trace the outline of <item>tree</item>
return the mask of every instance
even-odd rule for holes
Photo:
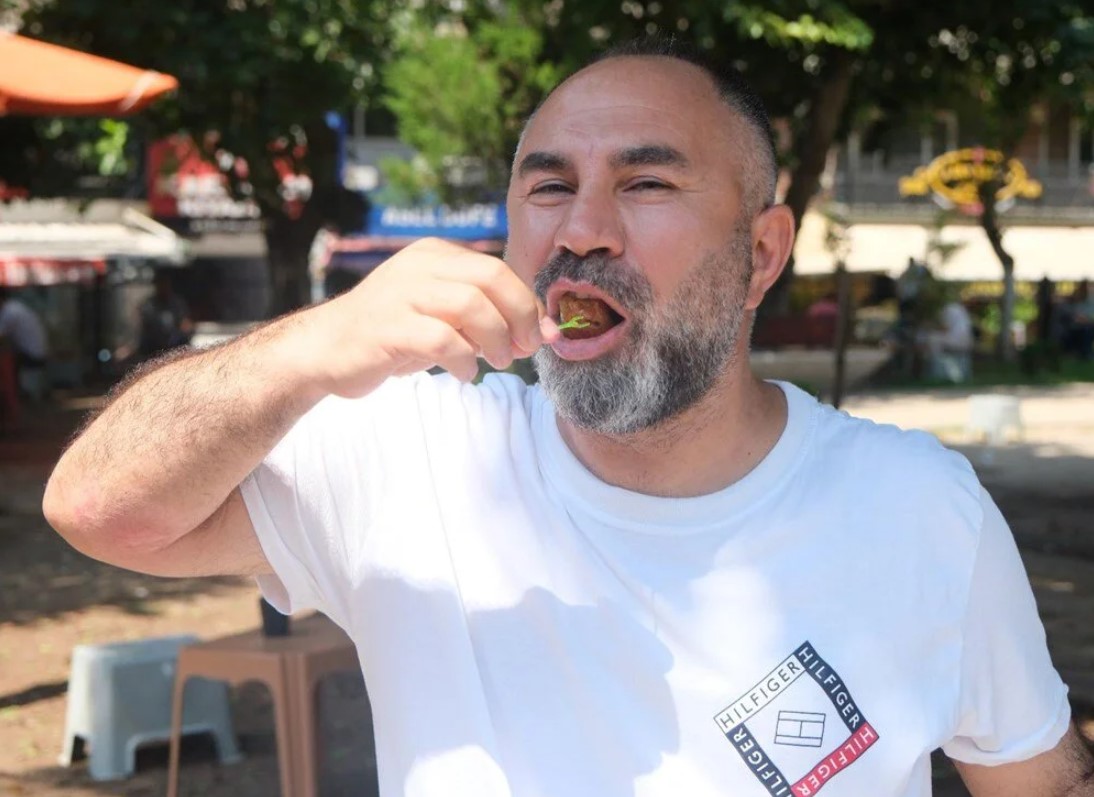
[[[768,101],[772,114],[792,119],[796,143],[789,158],[793,176],[787,199],[798,223],[815,191],[845,106],[853,54],[870,46],[872,31],[845,3],[834,0],[782,0],[778,2],[713,4],[699,0],[667,1],[609,0],[545,3],[534,0],[515,0],[503,5],[485,0],[472,0],[431,19],[430,35],[443,28],[445,35],[428,42],[420,31],[410,38],[415,46],[399,58],[388,77],[389,103],[399,119],[402,136],[416,135],[415,145],[424,153],[485,153],[489,161],[506,162],[515,147],[521,121],[553,83],[609,45],[645,34],[686,34],[714,60],[731,63],[747,75]],[[439,188],[437,155],[426,155],[426,170],[404,165],[389,172],[398,182]],[[430,76],[439,62],[463,92],[429,92]],[[483,118],[483,107],[502,109],[503,134],[493,132],[499,117]],[[494,169],[489,172],[494,184],[504,183],[505,169]],[[884,5],[877,0],[858,0],[863,7]],[[500,64],[511,80],[496,79]],[[491,99],[515,96],[516,100],[498,104]],[[509,41],[506,51],[498,45]]]
[[[450,202],[476,199],[481,192],[501,189],[508,179],[509,159],[515,150],[525,118],[559,79],[558,66],[541,60],[542,38],[539,32],[509,15],[477,21],[470,26],[458,18],[432,19],[424,16],[400,35],[395,56],[384,73],[385,103],[397,118],[399,138],[416,149],[420,159],[413,162],[393,161],[384,164],[386,175],[397,191],[414,199],[427,192]]]
[[[1087,5],[1076,2],[1038,3],[1027,0],[1015,0],[1012,14],[995,16],[995,24],[982,28],[971,43],[966,35],[958,37],[949,50],[958,56],[966,45],[977,67],[967,72],[968,92],[980,101],[986,125],[987,144],[1000,150],[1003,156],[990,178],[981,183],[978,220],[1001,264],[1004,276],[999,353],[1004,361],[1013,361],[1016,355],[1010,333],[1015,309],[1014,259],[1005,248],[997,211],[996,197],[1006,180],[1008,163],[1032,122],[1032,110],[1053,100],[1063,99],[1076,107],[1093,102],[1088,89],[1094,82],[1094,14]]]
[[[56,0],[32,6],[23,14],[22,31],[29,35],[172,74],[181,81],[177,97],[157,104],[140,121],[146,135],[159,136],[184,130],[204,146],[222,168],[233,191],[250,196],[261,210],[273,283],[274,313],[304,305],[309,299],[307,256],[315,235],[324,224],[359,227],[360,201],[341,188],[337,164],[336,132],[327,121],[327,113],[367,102],[367,91],[375,85],[376,66],[386,51],[393,3],[386,0],[242,0],[218,3],[190,0],[167,3],[128,4],[124,11],[104,0]],[[287,167],[310,178],[310,189],[287,198],[279,169]]]
[[[937,29],[929,38],[930,47],[910,69],[924,77],[922,84],[930,86],[930,93],[903,94],[904,107],[894,107],[892,100],[877,105],[891,122],[909,121],[922,111],[940,108],[958,109],[979,120],[980,146],[1000,152],[1002,157],[986,157],[978,164],[989,173],[979,183],[979,200],[962,209],[976,217],[1003,269],[999,354],[1006,361],[1013,361],[1015,353],[1009,332],[1015,309],[1014,258],[1006,251],[997,198],[1008,179],[1015,150],[1029,131],[1036,113],[1052,102],[1063,102],[1089,117],[1094,111],[1094,98],[1088,88],[1094,84],[1094,16],[1080,0],[1045,3],[1034,0],[1007,0],[1003,2],[976,0],[961,5],[964,24],[949,24],[948,17],[938,17]]]

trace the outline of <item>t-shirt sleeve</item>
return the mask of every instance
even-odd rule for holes
[[[391,380],[371,395],[361,400],[326,399],[301,418],[255,470],[241,483],[241,491],[253,526],[273,573],[257,579],[266,599],[284,613],[316,608],[343,625],[349,620],[348,599],[353,568],[382,490],[384,437],[398,437],[400,428],[414,421],[414,390],[402,380]]]
[[[1039,617],[1031,586],[1008,525],[986,491],[980,491],[984,515],[964,621],[962,670],[956,734],[942,749],[951,758],[972,764],[995,765],[1024,760],[1054,748],[1067,730],[1071,717],[1066,688],[1050,660],[1044,628]]]

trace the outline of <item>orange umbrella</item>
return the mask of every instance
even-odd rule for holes
[[[177,89],[179,83],[174,77],[153,71],[141,69],[79,51],[12,34],[0,33],[0,115],[71,115],[116,116],[132,113],[146,106],[162,94]]]

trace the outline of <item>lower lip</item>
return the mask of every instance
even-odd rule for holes
[[[630,321],[625,320],[600,335],[592,338],[580,339],[569,339],[564,336],[550,345],[558,356],[565,360],[576,361],[591,360],[606,354],[619,345],[625,336]]]

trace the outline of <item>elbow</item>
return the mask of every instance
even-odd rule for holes
[[[46,520],[53,529],[64,538],[75,545],[74,539],[93,526],[93,518],[95,513],[86,498],[81,497],[81,491],[64,483],[55,470],[47,483],[42,503],[42,511]]]
[[[124,567],[136,557],[141,558],[160,549],[161,541],[150,527],[126,521],[115,513],[110,512],[95,485],[85,483],[69,484],[55,472],[48,481],[42,503],[42,512],[49,525],[74,548],[87,556]]]

